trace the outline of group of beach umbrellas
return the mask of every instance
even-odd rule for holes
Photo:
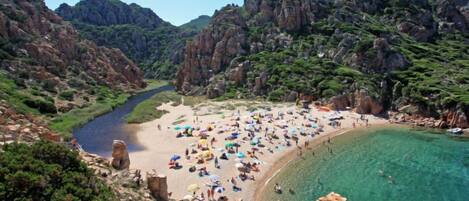
[[[181,125],[177,125],[173,128],[177,131],[178,131],[182,129],[187,129],[185,130],[192,129],[194,128],[190,125],[186,125],[182,126]]]

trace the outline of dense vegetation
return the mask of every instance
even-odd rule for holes
[[[106,187],[104,183],[94,176],[92,170],[88,169],[84,163],[79,160],[77,152],[70,151],[67,147],[49,142],[41,141],[30,146],[25,144],[13,144],[5,145],[0,153],[0,200],[31,200],[44,201],[48,200],[55,201],[61,200],[76,201],[99,201],[115,200],[115,196],[110,188]]]
[[[97,97],[94,103],[90,103],[87,107],[73,109],[65,113],[60,114],[52,116],[52,119],[50,124],[50,128],[57,132],[62,134],[67,137],[70,137],[73,129],[86,123],[98,116],[102,115],[111,111],[116,107],[121,105],[125,103],[130,96],[130,94],[122,91],[114,90],[114,91],[106,87],[98,86],[93,90],[93,94]]]
[[[469,45],[461,42],[468,38],[467,34],[461,33],[448,34],[431,42],[419,42],[404,34],[398,34],[399,39],[393,44],[393,48],[403,53],[410,63],[406,69],[386,73],[369,71],[351,66],[345,62],[335,62],[331,59],[317,56],[322,52],[313,49],[320,46],[324,49],[334,48],[340,41],[332,35],[328,37],[325,33],[337,30],[358,35],[360,39],[348,52],[353,53],[364,50],[365,54],[373,54],[373,41],[380,36],[381,31],[396,32],[395,27],[380,23],[370,16],[368,21],[361,24],[353,25],[345,23],[328,23],[324,21],[318,23],[313,34],[297,36],[293,44],[289,48],[276,51],[265,51],[239,58],[240,61],[251,61],[254,65],[248,75],[248,83],[253,83],[255,78],[262,72],[266,72],[270,75],[268,79],[268,85],[266,97],[272,100],[280,100],[289,91],[295,91],[327,99],[338,94],[343,94],[359,89],[365,89],[375,97],[380,97],[385,89],[381,89],[380,84],[383,80],[388,83],[389,87],[397,87],[398,92],[394,99],[407,99],[428,108],[428,110],[435,109],[444,105],[449,106],[459,104],[469,106]],[[241,93],[245,97],[253,96],[243,86],[229,85],[225,98],[233,98]],[[310,56],[305,56],[305,52],[310,52]]]
[[[190,31],[200,32],[201,31],[210,23],[211,19],[211,17],[206,15],[202,15],[197,18],[192,20],[191,21],[180,26],[178,27],[185,30]]]
[[[201,97],[186,96],[184,97],[172,91],[168,91],[166,92],[162,92],[155,95],[151,98],[144,101],[135,107],[133,111],[126,118],[127,123],[142,123],[154,120],[159,118],[169,111],[156,109],[158,107],[165,103],[171,102],[174,107],[181,104],[188,106],[192,106],[201,102],[205,99]]]
[[[173,78],[182,55],[178,50],[182,50],[186,40],[195,34],[193,33],[181,33],[181,30],[176,27],[169,25],[163,25],[153,29],[145,28],[130,24],[120,25],[98,26],[77,21],[72,21],[72,23],[79,31],[82,36],[93,41],[99,45],[109,47],[119,48],[130,58],[137,63],[144,72],[146,78],[155,78],[169,80]]]

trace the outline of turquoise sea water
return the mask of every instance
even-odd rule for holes
[[[333,191],[342,195],[349,201],[463,201],[469,201],[469,140],[454,138],[444,134],[415,130],[408,128],[386,128],[366,131],[357,131],[353,133],[340,136],[332,140],[332,144],[324,144],[314,151],[314,157],[312,152],[305,155],[304,160],[300,159],[290,164],[271,180],[263,195],[263,200],[301,201],[314,200]],[[279,195],[273,192],[273,186],[277,181],[283,187],[284,193]],[[293,193],[288,192],[289,188],[293,189]]]

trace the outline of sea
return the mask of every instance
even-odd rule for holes
[[[303,158],[299,158],[290,163],[271,179],[262,193],[262,200],[269,201],[313,201],[331,192],[335,192],[347,198],[347,201],[469,201],[469,139],[451,136],[439,130],[428,130],[405,127],[388,127],[357,130],[337,137],[304,154]],[[283,188],[282,194],[278,194],[273,191],[276,182]]]

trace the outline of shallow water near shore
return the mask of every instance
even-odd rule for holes
[[[469,197],[469,140],[454,138],[444,134],[426,130],[417,130],[409,128],[380,128],[382,129],[359,130],[334,138],[331,144],[322,144],[316,149],[304,155],[304,159],[295,160],[276,175],[269,183],[262,194],[262,200],[270,201],[281,200],[297,201],[314,200],[331,192],[339,193],[351,201],[416,200],[429,201],[436,200],[467,201]],[[274,193],[273,188],[275,183],[279,183],[283,188],[283,194]],[[294,192],[289,192],[290,188]]]

